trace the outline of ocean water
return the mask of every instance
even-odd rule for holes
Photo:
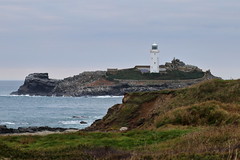
[[[119,96],[113,96],[85,97],[52,97],[30,96],[11,96],[10,93],[17,90],[19,86],[23,84],[23,81],[0,81],[0,125],[6,125],[11,128],[35,126],[64,127],[62,128],[77,128],[81,129],[86,127],[92,124],[96,119],[100,119],[106,114],[108,109],[115,104],[121,103],[123,97]],[[87,122],[87,124],[80,124],[81,121]]]

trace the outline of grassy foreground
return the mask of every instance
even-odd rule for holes
[[[193,127],[171,126],[166,126],[155,131],[143,130],[135,130],[123,133],[117,133],[109,132],[105,133],[101,132],[82,132],[63,134],[54,134],[46,136],[0,136],[0,159],[4,160],[11,159],[19,159],[23,160],[27,159],[36,160],[46,159],[75,160],[93,160],[98,159],[113,160],[117,159],[146,160],[164,160],[168,159],[177,160],[187,160],[191,159],[202,160],[214,160],[237,159],[239,156],[240,127],[232,126],[210,127]]]
[[[116,133],[110,132],[106,133],[100,132],[82,132],[63,134],[54,134],[46,136],[4,136],[0,137],[0,159],[6,158],[15,159],[87,159],[123,159],[133,157],[132,153],[135,152],[137,153],[142,150],[153,145],[158,145],[170,140],[176,139],[193,131],[192,129],[170,129],[172,130],[158,131],[142,131],[138,130],[121,133]]]
[[[150,92],[143,92],[126,94],[123,99],[123,103],[113,106],[102,120],[96,122],[88,129],[95,132],[90,132],[84,131],[75,133],[61,134],[54,134],[46,136],[0,136],[0,159],[40,159],[64,159],[73,160],[77,159],[82,160],[100,159],[105,160],[125,159],[130,160],[227,160],[236,160],[240,158],[240,80],[233,80],[229,81],[219,80],[212,80],[188,88],[176,90],[169,90]],[[119,132],[119,128],[123,126],[128,127],[131,131],[123,132]],[[95,130],[103,130],[99,133]]]

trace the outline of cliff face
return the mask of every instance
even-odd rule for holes
[[[49,79],[48,74],[49,73],[32,73],[34,74],[29,74],[25,79],[24,83],[18,90],[18,91],[11,93],[14,95],[33,95],[48,96],[52,95],[52,93],[53,89],[57,86],[60,81],[59,80]]]
[[[114,80],[110,80],[106,75],[106,71],[97,71],[95,72],[84,72],[78,75],[60,80],[49,79],[48,74],[46,73],[34,73],[27,76],[23,85],[17,91],[12,93],[16,95],[30,95],[53,96],[91,96],[112,95],[116,96],[120,95],[124,95],[126,93],[133,92],[154,91],[166,89],[173,89],[186,87],[206,80],[218,78],[213,76],[209,71],[205,72],[203,77],[198,79],[176,80],[120,80],[122,79]]]
[[[117,104],[110,108],[105,116],[100,120],[96,121],[89,127],[85,130],[92,131],[119,131],[120,128],[125,127],[129,129],[156,129],[162,126],[169,125],[183,125],[204,126],[208,125],[212,126],[227,125],[236,125],[240,123],[240,104],[239,106],[240,98],[240,81],[238,80],[227,81],[221,80],[210,80],[187,88],[174,90],[166,90],[151,92],[142,92],[125,94],[123,99],[122,104]]]

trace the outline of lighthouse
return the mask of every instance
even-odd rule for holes
[[[159,73],[159,63],[158,52],[159,54],[158,46],[155,42],[153,45],[152,43],[152,49],[150,51],[150,59],[151,57],[150,64],[150,73]]]

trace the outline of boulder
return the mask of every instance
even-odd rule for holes
[[[14,133],[15,131],[15,129],[9,128],[8,129],[6,125],[1,125],[0,128],[0,134],[10,133]]]
[[[128,129],[128,127],[122,127],[119,129],[121,132],[129,130]]]

